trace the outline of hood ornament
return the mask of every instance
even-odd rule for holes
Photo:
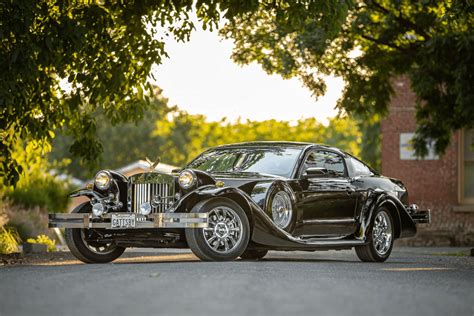
[[[154,171],[156,167],[157,167],[160,162],[160,157],[158,156],[154,162],[152,161],[147,157],[145,159],[146,161],[149,165],[149,169],[150,171]]]

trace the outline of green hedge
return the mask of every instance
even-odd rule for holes
[[[22,205],[27,208],[39,207],[48,210],[48,212],[64,212],[67,210],[68,200],[68,194],[72,189],[72,187],[61,181],[54,178],[53,176],[48,175],[46,176],[33,179],[27,184],[20,186],[18,186],[14,189],[6,193],[6,197],[13,203],[18,205]]]

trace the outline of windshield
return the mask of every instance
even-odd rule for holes
[[[257,149],[251,148],[234,148],[232,149],[218,149],[206,152],[190,163],[187,167],[200,170],[211,173],[243,172],[269,174],[285,177],[291,177],[293,171],[298,157],[301,153],[301,149],[295,148],[261,148]]]

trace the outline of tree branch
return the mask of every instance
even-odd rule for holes
[[[375,8],[379,10],[379,12],[389,15],[391,15],[401,24],[413,30],[417,33],[422,36],[426,39],[430,39],[432,37],[431,36],[416,24],[411,21],[407,19],[402,17],[401,12],[397,15],[391,12],[391,11],[375,1],[376,0],[370,0],[369,3],[371,3]]]
[[[384,40],[377,39],[373,37],[366,35],[361,35],[361,37],[365,39],[373,42],[380,45],[384,45],[391,48],[398,50],[405,53],[408,52],[408,49],[403,48],[388,42],[382,41]]]

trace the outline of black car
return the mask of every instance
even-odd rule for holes
[[[416,205],[408,205],[408,192],[401,181],[384,177],[352,155],[333,147],[307,143],[283,142],[249,142],[216,147],[205,151],[182,169],[170,174],[152,171],[128,177],[111,170],[104,170],[97,173],[92,186],[72,193],[70,197],[87,196],[91,200],[80,205],[69,214],[50,214],[50,227],[64,227],[68,246],[76,257],[86,263],[98,263],[109,262],[119,257],[127,247],[184,248],[189,247],[198,258],[209,261],[244,259],[261,259],[270,250],[302,250],[307,251],[354,248],[361,261],[382,262],[390,256],[395,238],[415,236],[416,223],[430,223],[430,210],[418,210]]]

